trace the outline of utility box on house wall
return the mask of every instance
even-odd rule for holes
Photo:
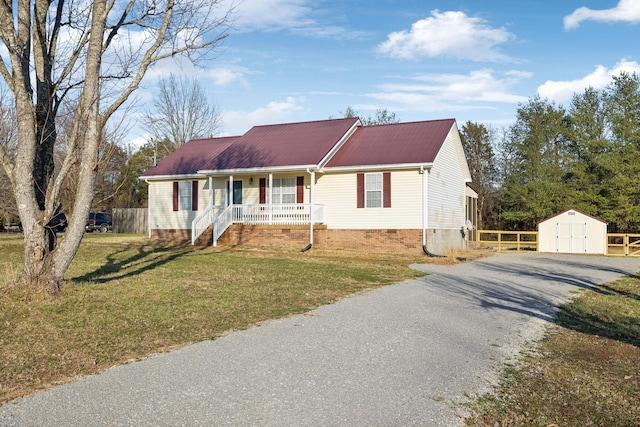
[[[539,252],[545,252],[567,253],[578,254],[606,254],[607,238],[607,223],[584,213],[571,209],[558,214],[543,221],[538,224],[539,240]]]

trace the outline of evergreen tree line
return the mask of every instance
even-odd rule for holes
[[[640,80],[637,74],[622,73],[601,90],[587,88],[583,93],[575,94],[567,108],[539,97],[533,98],[518,107],[514,124],[501,130],[492,129],[478,123],[466,122],[460,130],[473,181],[472,187],[479,193],[479,209],[482,221],[480,226],[486,229],[535,230],[540,221],[568,209],[576,209],[607,222],[609,232],[640,232]]]

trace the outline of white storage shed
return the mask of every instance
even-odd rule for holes
[[[576,254],[606,254],[607,240],[607,223],[596,218],[573,209],[570,209],[547,219],[538,224],[539,240],[539,252],[569,253]]]

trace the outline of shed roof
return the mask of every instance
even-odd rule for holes
[[[608,224],[606,222],[598,218],[575,209],[568,209],[561,212],[546,218],[539,222],[538,225],[542,224],[542,223],[556,219],[556,218],[568,213],[573,212],[579,214],[577,215],[588,217],[604,224]]]
[[[401,164],[433,163],[452,127],[455,123],[454,119],[437,120],[380,125],[361,127],[327,164],[327,167],[341,167]]]

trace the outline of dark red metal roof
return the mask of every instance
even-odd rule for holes
[[[360,127],[356,132],[328,163],[326,167],[347,167],[381,165],[432,163],[455,122],[454,119],[438,120],[380,125]]]
[[[263,168],[283,166],[317,165],[357,122],[357,118],[342,119],[272,125],[256,126],[251,129],[236,142],[222,153],[207,167],[202,168],[208,170],[242,169],[251,168]]]
[[[346,118],[329,120],[275,125],[254,126],[244,136],[190,141],[160,162],[157,167],[149,170],[142,176],[193,174],[200,170],[227,170],[276,167],[281,166],[296,166],[317,165],[359,120],[358,118]]]
[[[200,170],[207,167],[217,156],[241,137],[218,137],[220,138],[199,139],[189,141],[159,162],[157,166],[146,171],[141,177],[172,175],[190,175],[195,174]]]
[[[228,170],[318,165],[357,122],[359,118],[345,118],[319,121],[261,126],[255,126],[242,136],[192,140],[161,161],[157,166],[144,173],[143,177],[174,175],[189,175],[208,170]],[[454,119],[439,120],[359,127],[328,163],[326,167],[352,167],[378,165],[432,163],[455,122]]]

